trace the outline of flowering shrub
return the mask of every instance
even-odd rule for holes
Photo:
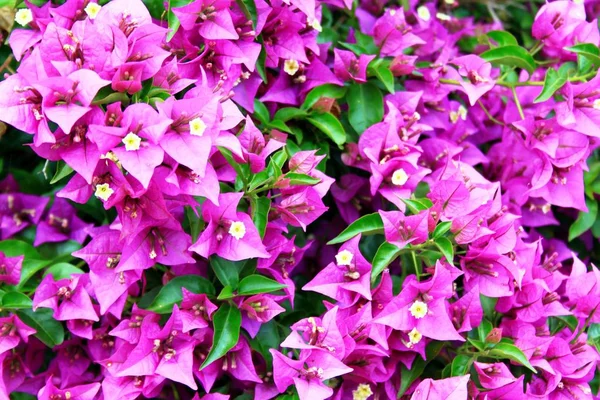
[[[600,294],[598,201],[600,192],[600,38],[597,2],[570,1],[497,3],[321,0],[113,0],[19,1],[0,1],[0,31],[6,44],[0,51],[0,262],[0,399],[130,400],[144,398],[185,400],[258,399],[595,399],[600,381]]]

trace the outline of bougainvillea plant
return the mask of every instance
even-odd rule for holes
[[[217,400],[547,399],[552,400],[597,399],[600,376],[600,244],[600,155],[600,38],[598,1],[326,0],[0,0],[0,400],[132,400],[136,399]]]

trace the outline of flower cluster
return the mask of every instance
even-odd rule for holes
[[[453,0],[418,2],[323,0],[109,0],[24,1],[7,8],[15,22],[7,40],[12,53],[0,67],[6,73],[0,84],[0,128],[9,127],[0,140],[0,398],[38,399],[301,399],[593,399],[598,390],[600,354],[600,274],[595,264],[600,258],[594,243],[600,236],[598,202],[600,191],[600,47],[596,5],[567,0],[538,4],[478,7]]]

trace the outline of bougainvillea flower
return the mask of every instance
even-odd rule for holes
[[[20,281],[21,277],[21,273],[24,256],[8,257],[4,253],[0,251],[0,281],[8,285],[17,285]]]
[[[70,279],[63,279],[56,282],[52,275],[48,274],[43,279],[34,295],[33,304],[33,309],[35,310],[40,307],[49,308],[54,311],[53,317],[60,321],[66,321],[76,319],[84,319],[92,321],[98,321],[98,317],[94,308],[87,290],[85,289],[87,275],[72,275]]]

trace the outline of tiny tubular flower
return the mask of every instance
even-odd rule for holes
[[[99,4],[95,3],[89,3],[84,9],[89,18],[89,19],[94,20],[97,16],[102,7]]]
[[[461,118],[464,122],[466,119],[467,115],[467,111],[465,107],[461,105],[458,109],[457,111],[451,111],[450,114],[450,119],[452,123],[456,123]]]
[[[428,21],[431,19],[431,15],[429,9],[425,6],[421,6],[417,8],[417,13],[420,19],[421,19],[424,21]]]
[[[600,97],[599,99],[595,99],[593,102],[593,108],[597,110],[600,110]]]
[[[198,117],[190,121],[189,124],[190,134],[196,136],[203,136],[204,133],[207,127],[205,123],[202,119]]]
[[[452,18],[448,15],[443,13],[439,13],[439,11],[436,15],[437,18],[442,21],[450,21],[451,19]]]
[[[293,59],[289,59],[284,62],[284,72],[291,76],[295,75],[299,69],[300,66],[297,60]]]
[[[352,400],[367,400],[373,393],[371,388],[369,384],[363,383],[362,383],[358,385],[356,389],[352,391],[352,396],[353,394]]]
[[[243,238],[246,232],[246,228],[243,222],[239,221],[234,221],[231,225],[229,229],[229,234],[235,238],[235,239],[239,240]]]
[[[114,191],[107,182],[102,184],[97,184],[95,192],[95,196],[104,201],[107,201],[114,192]]]
[[[18,24],[22,26],[26,26],[27,25],[33,21],[33,15],[31,10],[27,8],[23,8],[18,10],[15,15],[15,20]]]
[[[409,339],[411,344],[417,344],[420,342],[422,338],[422,334],[415,328],[414,328],[408,333]]]
[[[320,20],[315,19],[311,21],[309,25],[315,30],[318,32],[320,32],[322,31],[322,27],[319,21]]]
[[[413,303],[409,309],[410,312],[412,316],[418,319],[420,319],[426,316],[428,311],[428,309],[427,304],[421,301],[418,300]]]
[[[340,252],[335,256],[337,265],[340,266],[350,266],[353,258],[353,253],[347,250],[344,250]]]
[[[123,138],[122,142],[126,145],[125,146],[126,151],[134,151],[139,150],[141,142],[141,138],[136,134],[132,132],[130,132]]]
[[[409,177],[407,173],[401,168],[393,172],[392,179],[392,183],[397,186],[403,186],[408,181]]]

